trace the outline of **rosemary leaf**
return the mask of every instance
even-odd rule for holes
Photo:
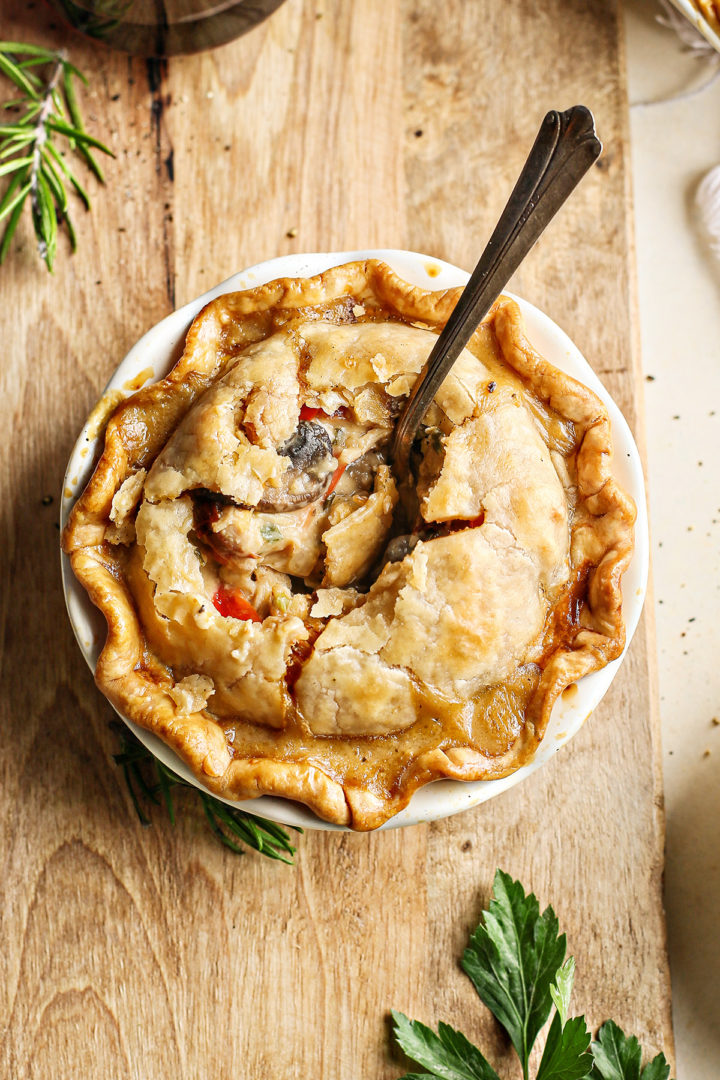
[[[32,155],[24,158],[15,158],[7,162],[0,166],[0,176],[13,172],[26,166],[32,163],[33,159]]]
[[[263,849],[263,842],[262,837],[259,831],[251,821],[237,820],[233,816],[222,803],[213,807],[214,812],[217,818],[224,824],[229,827],[231,831],[259,850]]]
[[[0,265],[4,261],[22,212],[24,203],[24,199],[17,202],[13,211],[5,228],[2,241],[0,244]]]
[[[138,790],[154,804],[159,805],[161,794],[172,825],[176,819],[172,788],[178,786],[190,789],[199,799],[212,832],[222,844],[237,854],[245,853],[241,843],[270,858],[292,865],[296,851],[286,830],[278,824],[248,813],[238,807],[229,806],[184,780],[152,755],[125,726],[114,721],[109,726],[119,736],[122,750],[112,756],[117,765],[123,769],[133,803],[143,824],[149,821],[139,805]],[[158,782],[152,785],[147,782],[144,768],[151,768]],[[301,833],[302,829],[294,827],[294,831]]]
[[[221,842],[237,854],[244,854],[244,850],[234,843],[223,831],[217,821],[214,815],[214,808],[208,799],[203,795],[201,795],[201,801],[207,818],[211,828],[214,833]]]
[[[52,101],[58,116],[65,122],[68,120],[67,113],[61,96],[56,86],[56,88],[52,90]]]
[[[151,824],[150,820],[145,814],[140,803],[133,785],[131,775],[131,768],[127,765],[123,765],[123,771],[127,787],[131,797],[135,810],[140,821],[143,826],[147,827]]]
[[[88,85],[88,80],[86,76],[76,67],[67,60],[65,66],[67,72],[73,75],[77,78],[86,86]]]
[[[155,786],[150,786],[147,782],[144,775],[139,761],[135,761],[129,766],[144,797],[148,799],[153,805],[160,805],[160,801],[157,795],[157,790]]]
[[[67,213],[68,207],[67,193],[64,185],[60,177],[52,164],[45,154],[41,166],[41,174],[45,179],[51,192],[56,205],[63,216]]]
[[[29,97],[34,98],[38,98],[38,92],[33,84],[33,82],[23,71],[23,70],[0,50],[0,71],[13,81]]]
[[[0,201],[0,215],[12,198],[19,185],[23,182],[24,178],[21,173],[16,173],[13,177],[2,198]]]
[[[46,51],[41,55],[35,56],[29,59],[19,62],[18,66],[24,70],[34,67],[46,64],[52,61],[53,55]]]
[[[43,58],[42,62],[49,63],[55,59],[56,55],[53,51],[43,47],[27,43],[0,41],[0,53],[11,53],[39,57]]]
[[[174,805],[171,792],[171,785],[173,782],[173,775],[164,766],[161,762],[156,761],[155,766],[159,781],[159,784],[168,813],[168,815],[171,825],[175,826],[175,814]]]
[[[50,153],[62,170],[83,202],[88,211],[90,208],[90,202],[88,194],[68,167],[64,159],[51,142],[47,142],[44,147],[45,151]]]
[[[26,69],[29,67],[37,66],[44,62],[39,59],[36,60],[18,63],[18,67],[36,91],[40,91],[42,87],[42,83],[40,78],[33,72]]]
[[[20,135],[26,134],[29,125],[25,123],[25,118],[13,125],[0,125],[0,137]]]
[[[80,144],[94,147],[114,158],[112,151],[100,141],[81,129],[73,126],[52,115],[47,121],[47,127],[52,130],[62,134]]]
[[[72,253],[77,249],[77,238],[74,226],[68,211],[66,209],[64,216],[64,221],[68,234]]]
[[[273,839],[267,826],[273,824],[247,814],[243,811],[228,807],[224,804],[214,801],[213,812],[218,819],[250,847],[267,856],[290,864],[293,860],[285,858],[277,849],[294,854],[295,848],[290,844],[287,835],[281,830],[283,836],[280,842]]]
[[[36,45],[14,42],[0,42],[0,77],[6,76],[24,95],[3,104],[8,122],[0,125],[0,178],[7,175],[9,182],[0,200],[0,221],[8,218],[0,248],[0,262],[6,256],[23,207],[29,194],[32,221],[40,254],[51,271],[56,257],[60,226],[65,225],[72,250],[77,247],[77,237],[69,215],[69,184],[86,207],[90,209],[90,199],[82,184],[65,162],[56,144],[64,139],[68,150],[82,159],[90,171],[102,182],[103,174],[94,157],[92,148],[114,157],[108,147],[85,130],[74,86],[75,78],[86,84],[84,76],[68,60],[64,52],[55,52]],[[22,111],[20,116],[9,118],[9,108]]]
[[[0,153],[0,160],[10,156],[34,141],[34,134],[23,131],[8,139],[4,149]]]
[[[63,73],[63,85],[69,113],[73,124],[79,130],[84,132],[84,127],[78,104],[72,79],[72,75],[83,78],[77,70],[66,67]],[[100,182],[104,182],[104,175],[99,165],[89,149],[80,144],[79,149],[88,166]],[[105,152],[110,153],[105,147],[101,147]]]
[[[131,747],[120,753],[112,755],[115,763],[119,766],[123,766],[129,764],[147,760],[147,754],[144,747],[140,746],[139,748]]]
[[[48,184],[41,171],[36,176],[36,185],[35,190],[31,192],[33,199],[33,214],[36,221],[36,230],[41,236],[39,247],[41,256],[45,259],[48,269],[52,271],[57,243],[57,215],[53,198]]]
[[[27,105],[25,112],[22,117],[21,120],[22,125],[26,127],[29,126],[30,121],[34,120],[41,112],[43,107],[43,101],[37,101]]]
[[[288,835],[282,827],[276,823],[265,819],[257,819],[262,821],[262,828],[273,840],[278,845],[288,851],[293,851],[296,849],[290,844]]]
[[[29,193],[31,189],[31,183],[29,180],[22,188],[0,211],[0,221],[2,219],[13,211],[17,205],[22,203]]]

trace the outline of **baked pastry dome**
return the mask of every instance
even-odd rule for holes
[[[166,378],[122,401],[107,423],[104,450],[91,480],[72,512],[62,540],[76,574],[107,619],[108,637],[95,671],[99,687],[121,712],[164,739],[217,795],[241,799],[269,793],[301,801],[329,822],[374,829],[399,811],[418,787],[441,776],[469,780],[506,776],[531,758],[546,728],[554,702],[566,686],[620,655],[624,642],[620,580],[632,554],[634,505],[611,476],[611,429],[604,405],[593,393],[543,360],[527,341],[515,301],[501,296],[437,393],[415,445],[413,490],[399,492],[385,457],[397,415],[460,291],[432,292],[410,286],[377,260],[338,266],[313,279],[286,279],[216,299],[199,312],[188,333],[183,355]]]
[[[711,28],[718,34],[720,34],[720,0],[692,0],[693,5]]]

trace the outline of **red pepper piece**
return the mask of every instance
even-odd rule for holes
[[[347,419],[350,413],[349,409],[345,406],[340,407],[331,414],[326,413],[325,411],[319,408],[314,408],[304,404],[301,408],[299,418],[302,421],[311,421],[315,419],[319,416],[326,419],[331,418],[340,418]]]
[[[262,622],[261,618],[256,610],[242,594],[239,589],[231,589],[221,586],[213,595],[212,602],[219,613],[224,616],[247,621]]]
[[[343,474],[347,466],[343,464],[338,466],[334,473],[330,484],[325,493],[325,498],[329,497],[337,485]]]
[[[484,524],[485,517],[484,510],[480,515],[472,519],[457,519],[450,521],[445,524],[448,533],[452,533],[478,527]]]

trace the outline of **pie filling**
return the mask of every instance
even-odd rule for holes
[[[361,829],[376,827],[403,807],[419,785],[442,776],[476,779],[506,775],[531,758],[563,686],[618,655],[624,641],[618,581],[632,548],[633,506],[610,477],[609,426],[603,405],[590,392],[546,364],[524,340],[518,306],[502,297],[438,391],[413,448],[411,483],[400,492],[387,458],[395,420],[457,295],[424,293],[405,284],[380,263],[341,266],[317,279],[279,282],[214,301],[195,319],[181,360],[168,378],[122,404],[108,426],[105,453],[65,532],[75,571],[106,615],[111,632],[96,674],[101,688],[126,714],[166,738],[215,791],[240,799],[268,792],[302,800],[323,817]]]

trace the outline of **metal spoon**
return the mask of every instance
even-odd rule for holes
[[[410,450],[418,428],[435,394],[475,330],[525,256],[601,152],[602,146],[596,135],[592,113],[585,106],[576,106],[564,112],[552,111],[546,115],[524,167],[497,225],[453,311],[431,352],[398,419],[390,449],[390,460],[397,480],[402,485],[408,477]]]

